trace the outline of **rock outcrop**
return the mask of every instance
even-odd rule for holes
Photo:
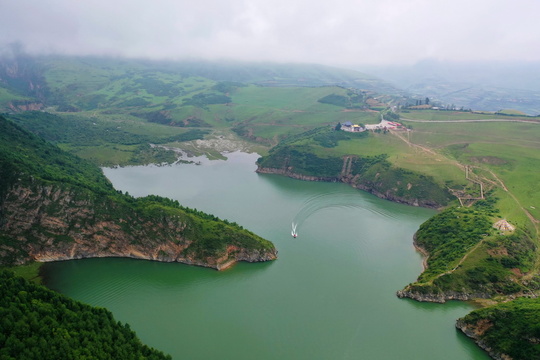
[[[396,295],[400,298],[409,298],[417,301],[424,302],[445,303],[446,301],[453,300],[467,301],[475,299],[487,299],[492,297],[488,294],[484,293],[471,293],[450,291],[437,293],[423,293],[419,291],[416,291],[408,286],[405,289],[397,291]]]
[[[43,103],[39,102],[25,101],[13,101],[8,104],[9,109],[15,112],[32,111],[38,111],[43,109],[44,107]]]
[[[212,253],[202,249],[200,243],[205,234],[201,232],[195,220],[179,211],[164,212],[151,216],[105,196],[98,196],[91,192],[85,192],[80,189],[34,181],[30,184],[13,186],[0,202],[0,232],[12,240],[0,243],[0,255],[3,259],[10,255],[13,263],[20,264],[30,260],[39,261],[51,261],[77,259],[95,257],[124,257],[182,263],[223,269],[238,261],[252,262],[274,260],[278,253],[271,243],[252,234],[234,234],[234,229],[227,228],[228,225],[220,224],[224,231],[229,231],[237,238],[245,235],[254,246],[244,247],[232,240],[219,251]]]
[[[286,176],[295,179],[307,181],[312,181],[335,182],[341,182],[341,179],[338,177],[322,177],[305,175],[299,174],[294,172],[292,167],[287,167],[282,169],[270,168],[259,167],[256,171],[257,173],[272,174],[276,174]]]
[[[430,199],[410,198],[397,195],[395,189],[386,189],[382,191],[372,184],[366,184],[362,183],[358,176],[343,175],[336,177],[325,177],[304,175],[294,172],[293,167],[280,168],[273,168],[259,167],[255,172],[267,174],[277,174],[300,180],[309,181],[338,182],[342,182],[350,185],[355,188],[368,192],[382,199],[413,206],[417,206],[436,209],[441,207],[442,205]]]
[[[474,325],[470,325],[461,319],[456,321],[456,327],[460,330],[466,335],[474,340],[477,345],[488,353],[493,359],[498,360],[512,360],[512,357],[505,354],[501,354],[495,351],[482,340],[482,335],[492,324],[489,323],[489,321],[481,321]]]

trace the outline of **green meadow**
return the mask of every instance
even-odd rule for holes
[[[435,149],[439,152],[464,164],[474,167],[474,171],[486,179],[486,183],[492,182],[496,184],[496,196],[500,198],[499,205],[502,216],[521,224],[531,224],[525,211],[540,220],[540,193],[537,188],[540,181],[540,173],[536,170],[540,168],[540,123],[501,122],[442,123],[431,122],[427,123],[413,123],[413,129],[410,142]],[[504,190],[497,178],[504,183],[508,191]]]

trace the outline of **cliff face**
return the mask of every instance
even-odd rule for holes
[[[335,182],[339,182],[342,180],[337,177],[323,177],[304,175],[295,173],[292,167],[288,167],[280,169],[274,168],[269,168],[260,167],[255,171],[258,173],[272,174],[276,174],[285,176],[296,179],[308,181],[316,181]]]
[[[12,240],[0,243],[0,256],[4,258],[11,256],[12,262],[19,264],[30,260],[43,261],[50,261],[100,257],[126,257],[171,262],[178,262],[221,269],[225,268],[237,261],[264,261],[276,259],[277,252],[271,243],[259,238],[264,246],[243,247],[232,240],[219,251],[211,253],[196,250],[205,234],[200,232],[195,221],[188,216],[173,211],[160,213],[158,217],[150,216],[104,196],[98,196],[93,193],[58,185],[51,185],[35,181],[28,185],[15,185],[8,191],[0,205],[0,232]]]
[[[430,208],[440,208],[443,204],[437,202],[431,199],[425,199],[417,197],[412,197],[407,194],[399,195],[400,190],[396,187],[389,188],[382,184],[375,181],[366,181],[366,179],[358,175],[352,177],[349,173],[334,177],[328,177],[304,175],[295,172],[293,167],[277,168],[268,168],[258,166],[257,173],[276,174],[283,175],[291,178],[308,181],[342,182],[350,185],[355,188],[368,192],[380,198],[395,202],[414,206],[418,206]],[[405,184],[410,189],[413,185],[411,184]]]
[[[493,359],[498,360],[512,360],[512,357],[508,356],[509,355],[499,353],[489,346],[486,342],[482,340],[482,335],[493,325],[488,321],[484,321],[482,320],[473,325],[467,323],[461,319],[456,321],[456,327],[460,330],[466,335],[474,340],[477,345],[488,353]]]
[[[409,298],[413,299],[417,301],[426,302],[445,303],[446,301],[453,300],[467,301],[475,299],[487,299],[492,297],[486,293],[471,293],[450,291],[437,293],[423,293],[419,291],[414,290],[407,286],[405,289],[397,291],[396,295],[400,298]]]
[[[28,111],[35,111],[42,110],[44,107],[43,103],[39,102],[23,101],[13,101],[8,104],[9,109],[10,109],[15,112]]]

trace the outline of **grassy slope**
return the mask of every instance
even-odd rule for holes
[[[427,122],[404,122],[413,126],[413,131],[410,138],[412,143],[432,149],[461,164],[470,166],[471,177],[482,182],[486,191],[491,189],[486,198],[494,202],[497,212],[490,215],[491,223],[503,217],[518,228],[514,237],[493,235],[483,238],[477,246],[465,249],[461,260],[449,261],[447,267],[442,271],[451,271],[446,275],[442,276],[421,277],[419,284],[437,285],[442,290],[487,292],[493,294],[501,294],[533,290],[538,287],[538,255],[534,254],[538,246],[538,220],[540,214],[535,206],[540,200],[540,194],[537,190],[537,185],[540,181],[540,176],[536,170],[540,165],[540,123],[508,122],[487,122],[453,123],[440,121],[453,119],[490,119],[494,116],[464,113],[430,112],[418,111],[405,114],[409,118],[434,120]],[[478,185],[469,184],[469,192],[479,196]],[[508,280],[525,286],[525,288],[511,285]],[[502,260],[507,256],[517,259],[517,263],[506,259]],[[508,120],[520,120],[513,117],[504,117]],[[436,261],[437,255],[432,255],[431,260]],[[487,287],[481,287],[484,283],[492,284]],[[486,278],[486,272],[491,274],[490,279]],[[476,279],[476,283],[471,283],[471,279]],[[432,287],[431,291],[438,291]]]
[[[355,123],[378,122],[377,113],[362,111],[353,111],[337,106],[318,102],[319,99],[331,94],[345,95],[347,90],[333,86],[314,88],[279,88],[251,86],[245,88],[241,88],[231,96],[234,104],[230,112],[232,116],[244,126],[248,128],[254,136],[270,140],[300,133],[322,125],[334,125],[340,122],[350,121]]]
[[[411,123],[414,129],[411,139],[413,143],[432,148],[462,163],[476,167],[475,173],[499,184],[496,188],[497,196],[501,198],[499,206],[501,215],[519,224],[528,226],[532,225],[524,210],[528,212],[536,219],[540,219],[540,209],[533,204],[540,204],[540,194],[537,190],[537,185],[540,181],[540,174],[534,170],[540,167],[540,123],[502,122],[440,123],[431,122],[427,123]],[[506,186],[509,191],[505,191],[497,180],[489,171],[493,172]],[[465,118],[467,114],[458,114],[458,118]],[[484,119],[492,117],[483,114]],[[512,121],[516,118],[506,118]],[[422,111],[417,113],[422,116]]]
[[[18,100],[29,100],[31,99],[14,93],[8,89],[0,87],[0,104],[7,104],[10,102]]]
[[[296,136],[271,150],[268,156],[260,159],[259,166],[263,168],[290,169],[296,174],[334,179],[341,179],[355,186],[367,189],[384,197],[413,204],[417,203],[437,207],[448,204],[448,197],[444,185],[444,179],[439,176],[435,178],[407,168],[395,166],[400,156],[404,158],[402,151],[412,151],[398,139],[389,134],[381,134],[364,132],[355,134],[337,131],[327,127],[323,127]],[[344,159],[350,156],[354,158],[345,173],[343,171]],[[418,162],[415,166],[409,166],[409,168],[418,168]],[[404,159],[403,164],[409,162]],[[392,157],[391,161],[385,160]]]
[[[173,151],[167,151],[162,148],[150,148],[149,143],[159,144],[203,138],[208,131],[196,128],[191,129],[179,128],[145,122],[140,119],[131,117],[121,118],[115,118],[111,121],[93,116],[88,117],[83,114],[66,114],[61,116],[42,112],[26,112],[26,113],[10,115],[10,119],[41,137],[56,144],[72,153],[102,165],[159,163],[164,162],[173,162],[177,159]]]

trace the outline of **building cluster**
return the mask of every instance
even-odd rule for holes
[[[362,132],[366,130],[394,130],[402,128],[402,124],[395,122],[382,119],[379,124],[368,124],[364,127],[360,125],[352,124],[349,120],[341,125],[341,130],[349,132]]]
[[[349,121],[347,121],[341,125],[341,130],[351,132],[361,132],[366,130],[365,128],[359,125],[353,124]]]
[[[394,130],[402,127],[402,124],[395,122],[382,119],[380,123],[378,124],[371,124],[365,125],[366,130],[378,130],[376,129],[385,130]]]

